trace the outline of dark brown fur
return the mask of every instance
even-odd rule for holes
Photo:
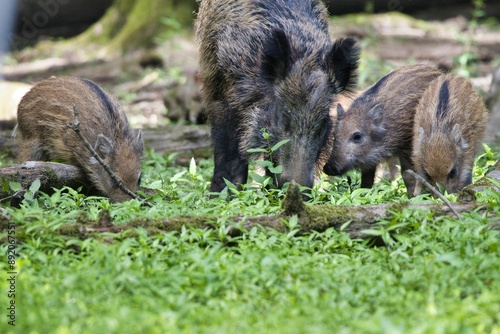
[[[399,157],[402,175],[406,169],[412,169],[411,152],[414,115],[420,98],[431,81],[443,73],[435,67],[423,64],[403,66],[389,73],[355,99],[346,113],[340,105],[338,112],[338,119],[332,153],[328,162],[323,170],[330,175],[340,175],[354,168],[359,168],[362,172],[362,187],[372,187],[377,164],[390,157]],[[411,177],[403,176],[409,195],[413,194],[415,182]]]
[[[18,132],[21,138],[19,161],[37,160],[48,161],[58,161],[81,167],[86,173],[89,179],[104,195],[108,196],[114,201],[121,201],[131,199],[113,181],[72,129],[66,125],[74,122],[73,106],[77,106],[80,116],[80,130],[97,152],[131,191],[136,191],[139,183],[143,150],[142,135],[133,132],[123,111],[117,100],[106,93],[94,83],[88,80],[72,77],[54,77],[38,83],[24,96],[18,107]]]
[[[433,185],[440,184],[450,193],[456,192],[472,182],[472,170],[475,156],[479,149],[485,132],[488,115],[483,100],[473,88],[469,80],[452,74],[441,76],[432,82],[422,97],[415,116],[413,150],[413,160],[416,172]],[[416,187],[415,194],[420,192],[420,187]]]
[[[249,148],[268,148],[285,139],[291,140],[273,154],[273,164],[283,166],[283,171],[278,177],[279,187],[285,182],[293,180],[304,186],[312,187],[315,172],[320,172],[329,155],[333,138],[333,124],[328,112],[337,94],[352,87],[357,66],[357,50],[353,38],[331,42],[326,9],[320,0],[203,0],[200,6],[196,27],[196,35],[199,48],[200,72],[207,114],[211,125],[215,165],[211,191],[220,191],[225,187],[224,178],[237,185],[245,183],[248,175]],[[270,134],[269,143],[262,136],[263,127]]]

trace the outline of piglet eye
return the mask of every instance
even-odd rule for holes
[[[363,137],[363,134],[359,132],[356,132],[352,134],[350,140],[354,143],[358,144],[362,141]]]
[[[457,172],[457,168],[454,166],[451,170],[448,175],[448,179],[452,179],[456,177],[458,173]]]
[[[118,188],[119,186],[116,180],[114,179],[116,178],[110,178],[111,180],[111,187],[114,188]]]

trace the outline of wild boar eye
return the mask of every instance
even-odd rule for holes
[[[424,170],[424,175],[425,179],[430,180],[432,179],[428,172]]]
[[[350,140],[352,142],[358,144],[362,141],[363,137],[363,134],[359,132],[356,132],[352,134]]]
[[[457,168],[454,166],[451,170],[448,175],[448,179],[452,179],[456,177],[458,173],[457,172]]]

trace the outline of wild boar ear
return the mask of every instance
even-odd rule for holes
[[[263,52],[263,66],[264,74],[272,81],[283,79],[285,78],[290,69],[291,63],[291,55],[289,42],[283,30],[277,29],[273,29],[271,33],[270,40],[265,45]]]
[[[358,42],[353,38],[346,38],[344,39],[338,39],[333,45],[327,56],[326,63],[328,74],[335,87],[336,93],[339,93],[345,90],[348,91],[353,91],[356,85],[358,63],[359,59],[359,49],[356,44]]]
[[[133,145],[134,149],[142,155],[144,150],[143,139],[142,131],[141,130],[137,130],[137,135],[135,139],[134,140]]]
[[[337,119],[340,120],[344,118],[345,117],[345,113],[344,109],[340,103],[338,103],[337,106]]]
[[[383,117],[383,110],[384,108],[382,104],[377,104],[368,111],[368,117],[372,120],[375,125],[378,125],[382,123]]]
[[[465,149],[469,147],[468,143],[464,140],[459,124],[455,124],[453,127],[452,132],[453,140],[455,141],[456,145],[462,149]]]
[[[100,157],[104,159],[108,157],[114,150],[114,146],[111,140],[107,137],[102,134],[99,134],[97,138],[96,143],[94,147],[95,151],[99,154]]]

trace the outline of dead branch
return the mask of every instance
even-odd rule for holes
[[[417,181],[421,182],[424,186],[445,203],[457,217],[459,219],[461,219],[461,215],[456,211],[450,201],[443,195],[433,186],[422,177],[418,174],[416,173],[412,170],[406,170],[405,173],[409,174],[414,177]]]
[[[314,205],[305,205],[302,201],[298,188],[291,186],[284,202],[283,213],[277,215],[246,217],[240,215],[226,218],[226,229],[229,236],[237,236],[255,227],[270,229],[285,233],[288,228],[286,222],[292,215],[297,215],[300,229],[299,234],[315,231],[321,232],[331,228],[348,233],[352,239],[373,237],[365,231],[373,229],[374,225],[384,220],[390,220],[403,209],[418,210],[425,212],[431,212],[436,216],[453,214],[451,210],[447,205],[437,204],[396,203],[373,205],[350,206]],[[186,227],[197,228],[215,228],[220,226],[220,216],[208,216],[174,217],[166,219],[155,219],[141,218],[132,220],[127,223],[113,224],[112,219],[108,211],[102,210],[97,221],[90,221],[86,219],[62,226],[57,232],[62,235],[76,236],[83,239],[90,237],[94,234],[106,232],[115,233],[125,233],[125,235],[134,235],[134,230],[139,227],[146,229],[150,233],[157,233],[175,231],[179,231]],[[486,212],[488,208],[475,202],[467,202],[454,204],[454,209],[460,213],[473,211]],[[491,223],[490,228],[500,229],[499,223]],[[500,179],[500,175],[491,178]],[[0,221],[0,232],[3,228]]]

